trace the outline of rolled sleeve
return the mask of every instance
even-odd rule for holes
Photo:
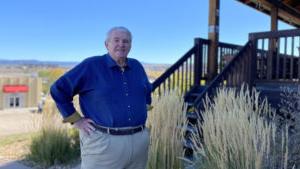
[[[151,94],[152,89],[152,85],[148,80],[147,78],[147,88],[146,103],[147,105],[151,105],[152,101]]]
[[[68,122],[73,124],[74,123],[82,118],[80,114],[78,112],[74,112],[73,114],[63,119],[63,122],[66,123]]]

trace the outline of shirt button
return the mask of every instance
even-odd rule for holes
[[[122,83],[125,84],[127,84],[127,82]]]
[[[131,118],[127,119],[130,121],[131,121]]]
[[[126,93],[126,96],[128,96],[128,93]]]

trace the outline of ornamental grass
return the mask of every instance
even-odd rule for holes
[[[278,134],[278,129],[275,123],[275,115],[274,110],[269,106],[267,99],[263,100],[259,97],[259,93],[254,88],[251,92],[243,86],[242,89],[238,90],[230,88],[219,88],[215,97],[210,100],[207,96],[204,102],[205,110],[202,112],[204,120],[202,124],[197,127],[202,127],[204,140],[200,139],[199,135],[194,134],[193,141],[195,144],[194,150],[195,154],[195,160],[192,166],[197,169],[268,169],[287,168],[286,164],[288,135],[284,131],[282,134]],[[202,141],[202,144],[198,144]]]
[[[183,131],[181,127],[185,124],[184,101],[182,95],[178,94],[176,90],[166,93],[160,97],[156,96],[153,97],[153,109],[148,112],[148,116],[147,127],[149,127],[151,135],[148,162],[147,169],[180,169],[182,165],[182,160],[179,159],[183,156],[182,140],[183,138]]]
[[[41,116],[33,120],[33,125],[38,128],[38,133],[33,136],[31,143],[29,147],[29,153],[26,158],[30,163],[31,165],[38,166],[42,168],[47,168],[51,166],[67,165],[74,161],[79,159],[80,154],[79,135],[77,130],[70,128],[70,126],[62,123],[62,119],[53,102],[48,99],[45,105],[44,110]]]

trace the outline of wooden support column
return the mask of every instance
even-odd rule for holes
[[[195,86],[200,85],[200,81],[202,78],[202,58],[203,60],[202,53],[202,47],[203,43],[199,38],[195,38],[194,43],[195,48],[194,63],[194,84]]]
[[[218,45],[219,37],[219,10],[220,0],[210,0],[209,3],[209,24],[208,37],[210,41],[209,48],[207,68],[208,75],[208,79],[209,81],[213,79],[217,74],[218,65],[217,60]]]
[[[273,78],[275,70],[275,60],[277,53],[277,40],[276,38],[272,38],[271,40],[270,38],[269,48],[269,52],[267,60],[267,79],[270,80]],[[277,7],[273,5],[271,8],[271,31],[278,31],[278,9]]]

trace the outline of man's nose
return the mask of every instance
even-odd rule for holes
[[[119,42],[118,45],[121,46],[125,46],[127,44],[124,42]]]

